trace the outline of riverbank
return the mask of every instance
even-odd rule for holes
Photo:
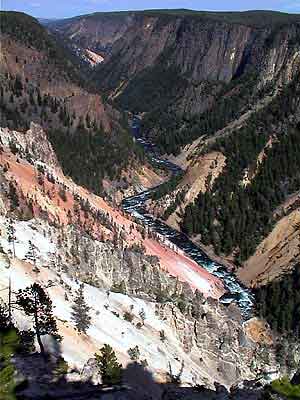
[[[150,199],[154,191],[158,190],[159,186],[127,198],[123,200],[122,205],[123,210],[130,215],[140,223],[145,226],[153,232],[160,235],[179,249],[185,256],[193,261],[197,264],[199,269],[204,269],[212,276],[221,280],[225,288],[226,292],[219,300],[224,304],[229,304],[236,301],[246,319],[253,315],[253,307],[254,299],[250,290],[244,286],[232,272],[228,270],[226,266],[220,263],[208,256],[205,251],[200,248],[184,234],[172,228],[163,222],[150,215],[144,206],[145,202]],[[140,128],[140,122],[139,118],[133,118],[132,129],[132,133],[135,139],[144,149],[148,153],[151,160],[169,170],[172,175],[179,173],[183,170],[177,165],[169,161],[159,157],[158,153],[155,150],[155,146],[143,138]]]

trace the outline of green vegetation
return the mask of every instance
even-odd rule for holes
[[[17,294],[17,305],[22,308],[26,316],[28,316],[32,319],[33,327],[40,349],[42,355],[45,355],[45,351],[43,343],[41,338],[45,335],[49,335],[58,336],[58,331],[56,321],[53,315],[52,306],[52,302],[50,298],[43,288],[39,284],[35,283],[28,288],[21,290],[19,290]]]
[[[15,394],[17,386],[15,379],[15,368],[11,361],[12,356],[15,354],[19,347],[20,343],[20,339],[17,331],[13,328],[9,328],[0,331],[0,399],[5,400],[15,400],[16,398]]]
[[[153,200],[157,200],[163,197],[167,194],[171,192],[176,188],[183,176],[183,173],[179,173],[175,175],[174,175],[168,180],[165,183],[161,184],[157,190],[153,191],[152,198]]]
[[[300,338],[300,264],[297,264],[291,274],[287,275],[282,279],[278,281],[274,281],[267,285],[256,289],[255,294],[257,306],[257,310],[260,316],[267,320],[270,325],[273,329],[281,334],[293,335]]]
[[[50,36],[44,27],[34,18],[26,14],[20,12],[4,11],[0,11],[0,24],[1,34],[6,35],[22,44],[36,49],[46,54],[49,62],[59,69],[66,79],[70,79],[79,84],[83,82],[83,78],[80,76],[78,68],[76,67],[77,61],[67,49],[63,47],[55,40],[54,36]]]
[[[126,293],[126,285],[123,279],[120,283],[114,283],[112,287],[111,286],[111,291],[117,293],[127,294]]]
[[[139,360],[140,356],[140,351],[138,346],[136,345],[135,347],[131,348],[129,348],[127,352],[129,356],[132,361],[137,362]]]
[[[12,357],[19,353],[26,353],[32,349],[33,341],[30,331],[19,331],[11,324],[7,305],[0,301],[0,400],[16,400],[16,390],[24,383],[20,378],[16,381],[16,369],[12,361]]]
[[[145,10],[140,13],[151,16],[164,15],[175,17],[181,16],[186,17],[197,17],[202,19],[216,21],[221,23],[240,24],[255,27],[286,25],[299,22],[300,18],[298,14],[292,14],[270,11],[258,10],[239,12],[220,12],[198,11],[186,9],[168,10],[169,9],[163,10]]]
[[[130,322],[130,323],[133,322],[134,318],[134,316],[131,312],[127,311],[126,311],[123,316],[124,320]]]
[[[257,245],[271,230],[276,220],[274,212],[287,196],[300,188],[300,141],[299,126],[294,123],[289,123],[288,116],[296,112],[300,87],[295,81],[278,95],[267,108],[253,115],[241,129],[217,141],[206,150],[208,152],[212,150],[222,152],[226,158],[226,168],[215,182],[211,190],[205,193],[200,193],[195,202],[186,208],[182,228],[188,235],[201,234],[201,239],[204,244],[213,244],[216,252],[230,254],[234,251],[238,263],[248,258],[254,251]],[[250,172],[257,170],[249,185],[241,185],[246,167]],[[257,158],[263,148],[266,156],[257,169]],[[264,148],[272,136],[272,147]]]
[[[59,129],[48,131],[48,135],[64,171],[65,174],[72,177],[75,182],[87,188],[97,194],[102,194],[102,180],[107,177],[111,179],[119,178],[121,170],[127,168],[131,163],[133,164],[142,159],[143,155],[136,148],[131,137],[128,132],[124,130],[120,130],[117,135],[109,135],[99,129],[98,131],[91,133],[83,128],[77,130],[73,134],[69,132],[64,133]]]
[[[122,109],[129,110],[135,113],[152,111],[158,107],[164,109],[175,98],[183,94],[183,90],[187,83],[181,76],[177,67],[171,66],[165,66],[162,60],[168,56],[164,53],[160,58],[161,60],[155,66],[147,68],[131,80],[126,88],[116,100],[116,104],[122,107]]]
[[[178,17],[193,17],[220,22],[227,23],[242,24],[255,27],[275,26],[280,25],[286,25],[299,22],[300,18],[298,14],[289,14],[272,11],[257,11],[235,12],[218,12],[200,11],[185,9],[152,9],[154,10],[134,11],[104,12],[98,12],[69,19],[57,21],[54,22],[55,25],[59,24],[70,23],[70,21],[79,20],[83,18],[97,19],[111,17],[119,18],[122,17],[127,17],[131,15],[141,15],[157,17],[162,16],[171,18]]]
[[[76,297],[72,306],[72,312],[71,317],[78,331],[81,332],[86,333],[86,332],[89,327],[91,323],[90,308],[85,301],[84,296],[84,286],[82,283],[76,293]]]
[[[177,154],[180,150],[180,148],[196,139],[202,134],[208,136],[213,134],[241,116],[245,112],[249,110],[251,103],[255,103],[260,99],[271,89],[269,85],[260,90],[256,91],[255,87],[258,81],[258,73],[250,69],[246,71],[240,71],[241,76],[234,79],[228,84],[221,83],[217,84],[213,82],[206,82],[206,91],[207,95],[211,91],[218,91],[216,98],[211,108],[200,114],[196,114],[192,116],[186,115],[182,117],[176,115],[171,105],[175,98],[164,104],[161,99],[143,119],[142,123],[142,127],[145,132],[156,132],[153,139],[162,152]],[[177,93],[181,95],[180,87],[176,86]],[[181,88],[184,89],[184,82]]]
[[[102,378],[103,385],[115,385],[120,384],[122,375],[122,366],[118,363],[116,355],[114,351],[110,345],[106,344],[100,349],[100,354],[95,354],[97,365]]]
[[[56,363],[55,367],[53,371],[53,375],[56,377],[64,377],[68,372],[69,368],[68,364],[64,359],[63,357],[59,357],[56,361]]]
[[[222,81],[198,81],[190,63],[179,66],[176,59],[181,30],[193,28],[188,24],[191,20],[207,26],[212,22],[250,25],[257,28],[264,27],[269,27],[269,33],[262,41],[260,49],[263,53],[273,46],[278,30],[295,23],[295,28],[289,38],[288,48],[292,48],[299,40],[299,30],[297,26],[300,16],[264,11],[216,13],[212,12],[201,12],[190,10],[146,10],[135,14],[158,17],[155,23],[155,31],[159,32],[161,26],[169,23],[171,19],[183,17],[182,25],[176,33],[175,44],[169,44],[153,65],[132,76],[128,72],[128,62],[125,55],[126,51],[120,47],[112,53],[111,58],[108,63],[100,65],[93,76],[93,80],[100,81],[100,88],[110,94],[117,88],[122,88],[121,83],[128,82],[113,103],[124,110],[147,113],[143,118],[142,127],[145,134],[149,134],[162,152],[175,154],[180,151],[180,147],[191,142],[202,134],[209,135],[226,126],[251,108],[251,104],[255,104],[269,91],[271,84],[258,90],[258,78],[260,67],[257,63],[254,68],[250,62],[252,51],[246,52],[240,61],[238,68],[229,85]],[[193,104],[193,100],[183,96],[192,93],[195,87],[196,92],[200,91],[201,95],[199,102],[208,107],[206,112],[191,115],[188,100]],[[106,18],[115,15],[119,17],[125,13],[96,13],[87,18]],[[134,44],[139,48],[139,42]]]
[[[36,19],[24,13],[18,12],[0,11],[1,33],[8,35],[12,38],[28,46],[32,46],[38,50],[50,52],[47,54],[52,55],[54,50],[54,42],[50,38],[46,31],[39,23]]]
[[[63,99],[41,94],[40,89],[28,83],[21,82],[19,76],[0,76],[0,88],[2,88],[2,95],[0,99],[0,122],[1,126],[19,130],[29,129],[28,122],[33,121],[43,126],[62,166],[65,174],[70,176],[79,184],[86,187],[98,194],[102,193],[102,182],[103,178],[115,179],[119,177],[122,170],[143,160],[145,155],[139,146],[135,145],[129,132],[129,128],[124,119],[118,122],[123,125],[114,125],[110,134],[106,133],[100,125],[87,114],[84,118],[74,112],[67,106]],[[12,207],[16,207],[13,185],[10,192]],[[12,141],[10,148],[16,154],[18,150]],[[13,103],[8,101],[12,95],[14,99]]]
[[[10,322],[9,319],[9,311],[7,305],[0,300],[0,331],[4,330],[8,327]]]
[[[271,387],[273,391],[283,396],[285,396],[285,398],[289,400],[293,400],[300,399],[300,385],[293,385],[286,376],[283,378],[279,379],[272,382]]]
[[[28,79],[22,79],[18,74],[14,75],[7,73],[0,73],[0,117],[1,126],[13,129],[27,129],[31,120],[45,127],[58,125],[74,129],[76,125],[80,122],[80,116],[76,115],[64,99],[52,96],[48,94],[42,94],[38,82],[29,82]],[[53,78],[48,77],[49,81],[57,78],[57,70],[53,69]],[[94,126],[94,121],[92,121],[91,126]]]

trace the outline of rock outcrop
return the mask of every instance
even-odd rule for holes
[[[259,88],[272,81],[277,81],[279,85],[284,85],[296,76],[300,63],[300,55],[296,44],[299,33],[298,17],[261,12],[255,13],[245,13],[228,15],[224,13],[187,13],[179,10],[172,13],[151,11],[114,14],[97,14],[47,24],[51,29],[86,47],[96,48],[109,47],[109,53],[95,75],[95,79],[101,80],[101,86],[112,93],[116,99],[124,91],[124,99],[129,92],[137,90],[136,95],[141,95],[136,87],[142,82],[147,83],[149,79],[155,84],[159,66],[163,66],[163,71],[178,74],[177,87],[169,107],[177,114],[197,114],[212,106],[224,84],[246,75],[252,69],[260,76]],[[186,83],[181,86],[182,78]]]
[[[60,166],[51,144],[48,139],[45,130],[39,125],[31,121],[30,129],[25,132],[15,131],[8,128],[0,128],[0,138],[3,145],[9,148],[11,146],[16,146],[20,154],[26,159],[26,156],[31,157],[33,161],[40,162],[46,164],[50,167],[55,169],[60,170]]]
[[[1,160],[6,159],[1,168],[4,173],[4,190],[1,195],[5,210],[0,219],[1,236],[0,241],[4,254],[0,259],[1,267],[0,281],[3,288],[7,287],[7,256],[11,259],[15,290],[36,280],[49,288],[50,295],[56,305],[55,312],[61,333],[65,338],[62,344],[63,354],[71,363],[79,368],[93,356],[99,346],[107,341],[115,345],[124,366],[129,362],[128,348],[135,346],[137,340],[156,382],[167,382],[179,375],[183,383],[191,385],[198,383],[212,388],[215,380],[228,388],[244,379],[254,379],[263,372],[267,376],[270,370],[279,368],[274,357],[273,340],[267,342],[268,328],[258,336],[253,336],[255,322],[251,321],[245,326],[239,309],[233,305],[225,306],[210,297],[205,297],[186,282],[173,276],[163,268],[165,253],[173,254],[173,261],[182,256],[164,247],[153,238],[144,238],[139,226],[109,206],[101,199],[80,188],[67,178],[54,166],[45,168],[52,171],[51,185],[52,195],[48,197],[45,178],[44,185],[39,185],[33,171],[40,161],[38,154],[55,162],[51,155],[51,149],[43,139],[43,133],[37,126],[32,126],[29,134],[32,142],[35,134],[40,138],[40,153],[30,146],[27,155],[33,165],[24,160],[23,137],[21,133],[14,133],[14,140],[20,140],[16,156],[10,155],[6,142],[7,131],[1,131],[5,145]],[[82,337],[75,330],[69,313],[75,290],[79,282],[84,282],[88,301],[92,307],[93,325],[90,335]],[[25,218],[17,203],[12,204],[8,189],[11,180],[24,208],[29,195],[35,194],[31,199],[31,216]],[[7,227],[10,223],[14,225],[16,258],[12,257]],[[28,257],[29,240],[36,250],[35,266]],[[57,202],[56,195],[57,185],[63,185],[65,193]],[[125,321],[123,316],[126,312],[132,314],[133,322]],[[143,307],[146,317],[144,326],[139,313]],[[113,333],[107,333],[107,324],[112,324]],[[124,331],[126,343],[121,340]],[[55,209],[56,218],[51,217]],[[149,343],[156,346],[154,351]],[[148,247],[150,242],[156,246]],[[181,263],[181,270],[186,267]],[[262,322],[260,330],[265,326]]]

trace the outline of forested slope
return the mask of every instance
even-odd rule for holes
[[[65,173],[70,175],[79,183],[98,193],[102,192],[102,182],[103,178],[116,179],[120,177],[121,171],[133,165],[138,165],[143,157],[142,153],[135,147],[129,133],[127,123],[120,114],[105,103],[100,95],[88,85],[72,55],[64,48],[33,18],[25,14],[12,12],[1,12],[1,42],[3,55],[1,59],[0,90],[1,127],[6,127],[27,131],[32,121],[39,124],[46,129],[48,136],[56,151]]]
[[[290,194],[298,190],[300,186],[300,139],[299,122],[297,114],[299,103],[299,85],[296,79],[273,100],[271,104],[260,112],[253,115],[242,128],[223,138],[218,139],[215,143],[209,146],[205,151],[221,151],[227,159],[224,171],[215,182],[211,190],[204,193],[200,193],[194,204],[187,207],[182,225],[183,230],[190,235],[201,233],[201,240],[206,244],[213,243],[215,250],[226,254],[235,253],[237,261],[244,261],[253,253],[257,245],[270,230],[277,219],[273,212],[286,198]],[[261,164],[257,165],[258,156],[264,150],[264,156]],[[244,182],[246,172],[254,177],[249,181]],[[266,148],[267,143],[271,140],[272,145]]]

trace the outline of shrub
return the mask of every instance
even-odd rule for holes
[[[127,322],[132,322],[134,318],[134,315],[131,313],[127,311],[126,311],[123,316],[124,320],[129,321]]]
[[[106,385],[115,385],[121,383],[122,368],[120,364],[118,363],[117,358],[114,351],[110,345],[106,344],[100,349],[100,354],[95,354],[96,361],[97,363],[98,369],[101,375],[103,384]]]
[[[286,376],[283,378],[279,379],[272,382],[271,386],[273,390],[274,391],[279,394],[284,396],[288,399],[294,400],[295,399],[300,399],[300,385],[293,385]]]
[[[129,348],[127,352],[129,356],[132,361],[138,361],[140,357],[140,351],[138,346],[136,346],[132,348]]]

